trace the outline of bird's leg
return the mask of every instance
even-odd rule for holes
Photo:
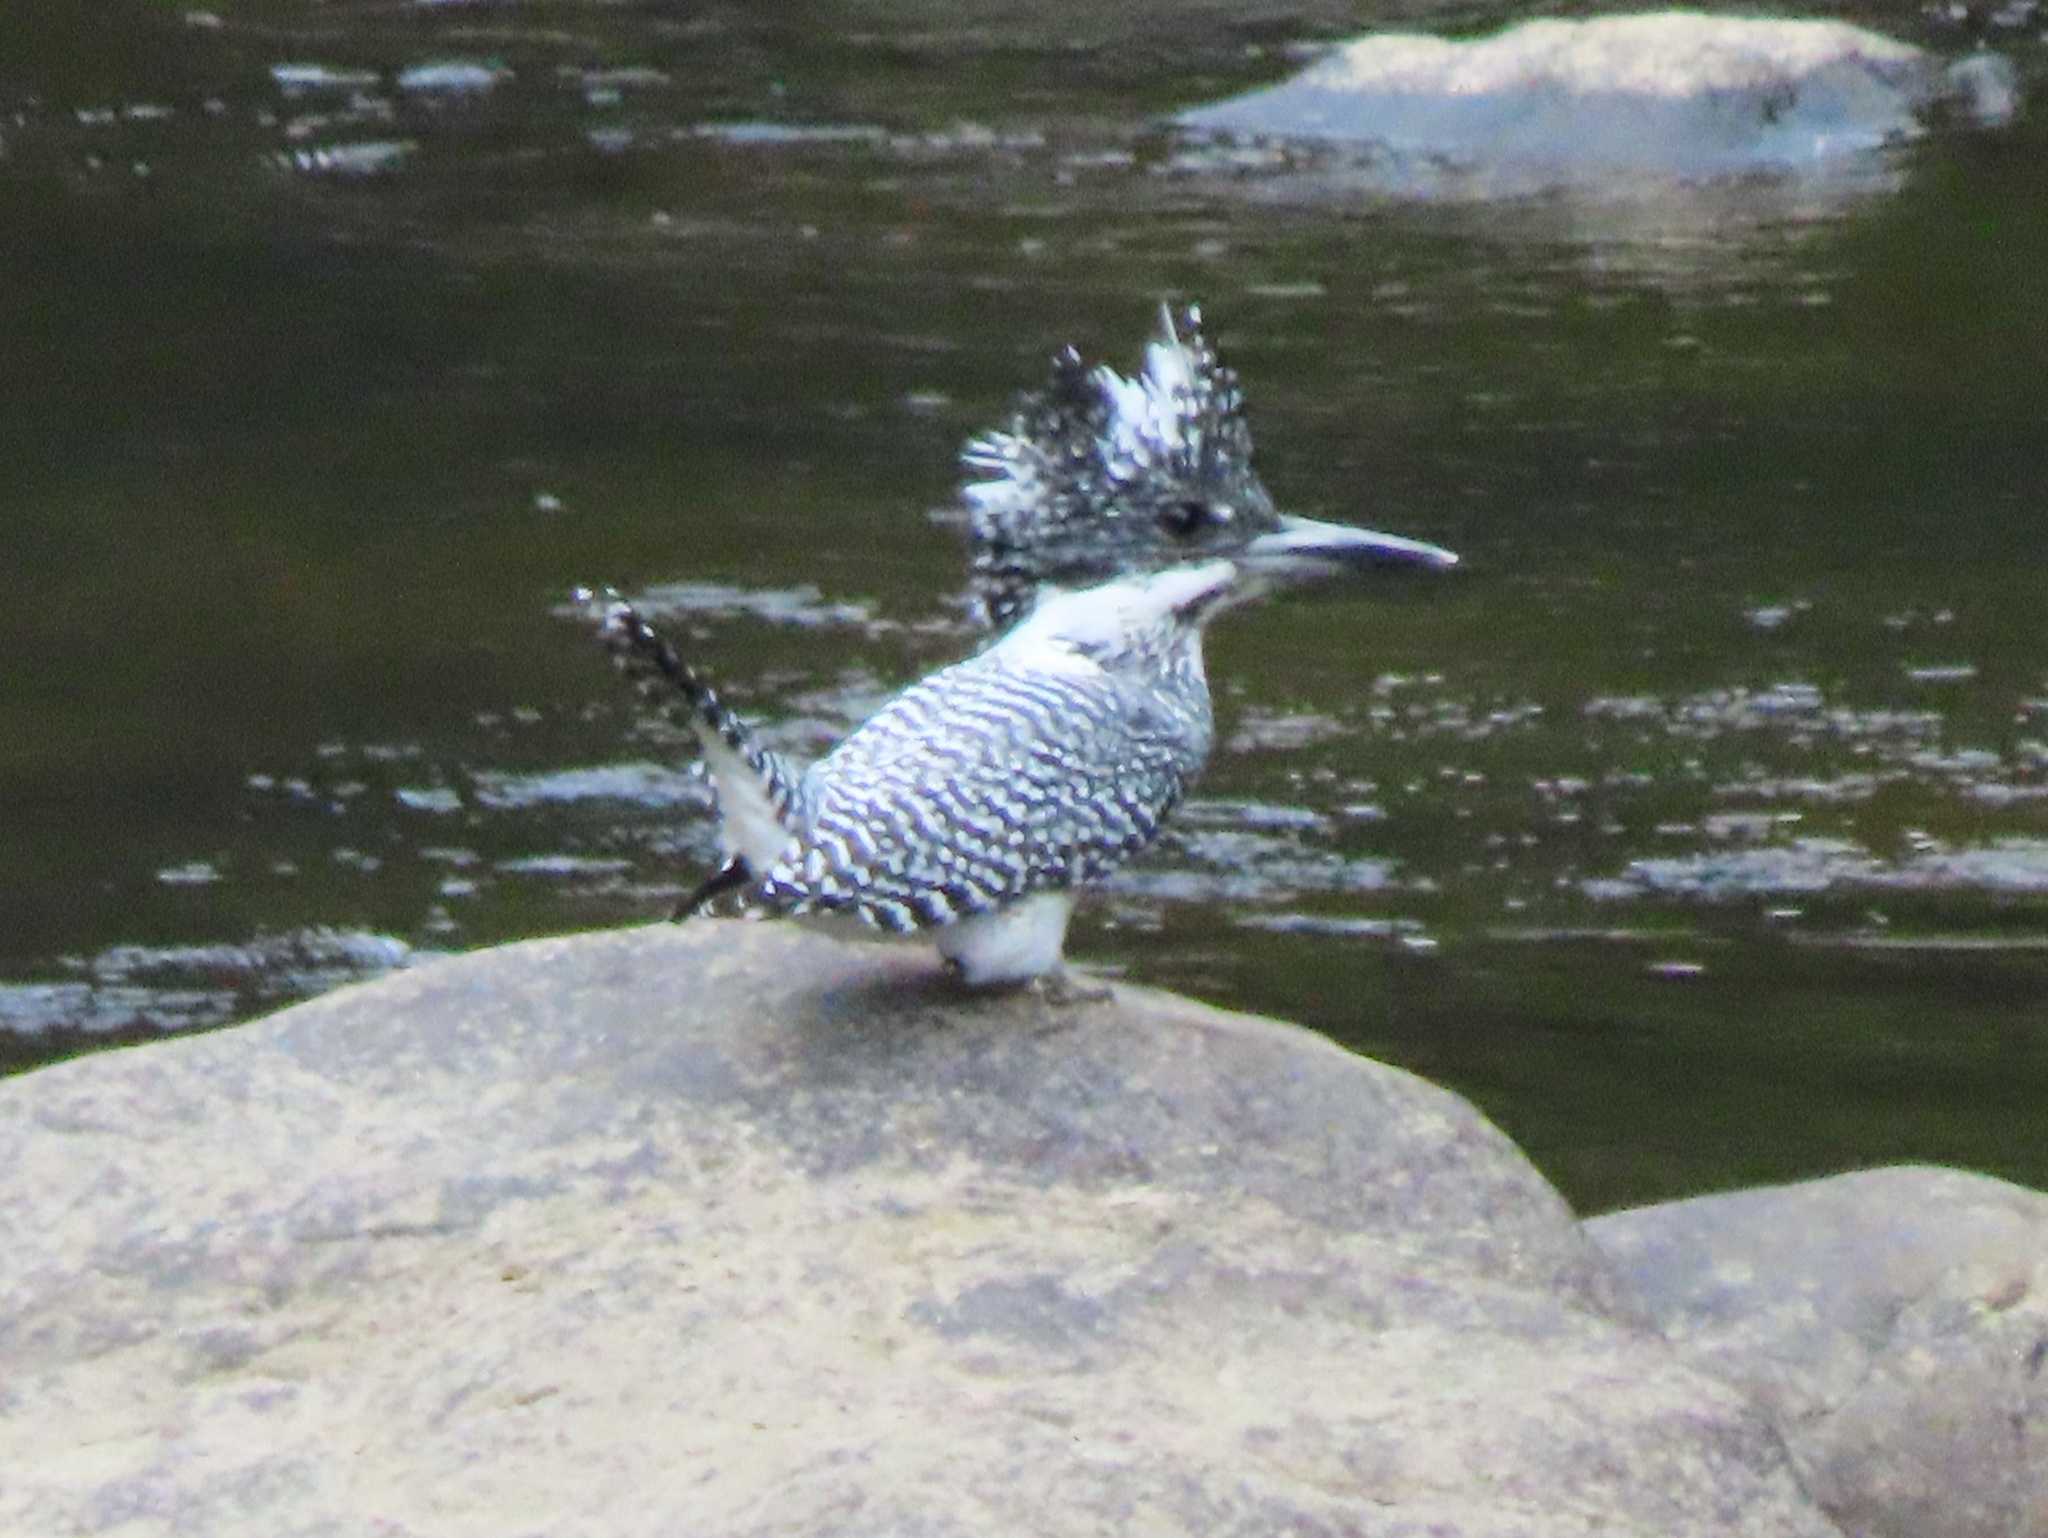
[[[743,857],[735,855],[728,858],[716,873],[702,883],[688,896],[678,903],[670,915],[671,921],[680,921],[689,917],[726,892],[748,884],[752,878],[752,871]]]
[[[1063,961],[1047,972],[1026,979],[1008,980],[995,984],[970,982],[958,958],[947,957],[942,960],[942,969],[956,986],[971,993],[999,992],[1029,994],[1057,1008],[1070,1008],[1085,1004],[1110,1002],[1114,997],[1113,987],[1073,968]]]

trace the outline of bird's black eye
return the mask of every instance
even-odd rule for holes
[[[1213,521],[1213,513],[1207,504],[1199,500],[1188,499],[1169,504],[1159,514],[1158,522],[1163,531],[1178,539],[1189,538]]]

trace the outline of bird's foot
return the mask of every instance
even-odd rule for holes
[[[1056,1008],[1068,1009],[1082,1005],[1111,1002],[1115,996],[1113,986],[1062,963],[1050,971],[1030,978],[993,984],[972,982],[957,959],[948,957],[942,963],[945,972],[955,985],[971,992],[1021,993],[1035,997]]]
[[[1031,986],[1048,1004],[1063,1008],[1111,1002],[1116,997],[1113,985],[1063,964],[1058,968],[1035,979]]]

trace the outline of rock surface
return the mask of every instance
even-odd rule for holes
[[[2041,1538],[2048,1533],[2048,1196],[1990,1178],[1951,1170],[1896,1167],[1785,1187],[1720,1195],[1613,1214],[1587,1224],[1685,1358],[1750,1394],[1778,1422],[1802,1468],[1807,1487],[1850,1533],[1880,1538]]]
[[[1826,169],[1846,156],[1917,135],[1928,110],[1941,103],[1982,122],[2003,122],[2017,110],[2016,74],[2004,59],[1985,53],[1951,66],[1913,46],[1839,21],[1726,16],[1673,11],[1576,20],[1540,19],[1469,41],[1395,32],[1368,36],[1341,46],[1289,81],[1182,113],[1176,121],[1195,131],[1259,138],[1349,144],[1381,153],[1378,180],[1417,191],[1444,190],[1439,174],[1452,168],[1510,195],[1540,186],[1603,182],[1620,170],[1687,179]]]
[[[1563,1203],[1501,1135],[1456,1097],[1297,1030],[1126,988],[1109,1004],[1060,1010],[1033,997],[961,1000],[920,951],[845,946],[781,927],[704,922],[509,946],[352,987],[244,1028],[77,1061],[0,1085],[0,1469],[0,1532],[11,1534],[1051,1534],[1824,1535],[1835,1531],[1799,1491],[1778,1435],[1731,1387],[1689,1368],[1620,1303],[1610,1273]]]

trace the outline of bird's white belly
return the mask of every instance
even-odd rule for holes
[[[779,920],[840,939],[896,942],[930,941],[943,957],[955,964],[967,986],[980,987],[1019,983],[1058,972],[1062,968],[1064,939],[1075,900],[1071,891],[1035,893],[998,909],[946,925],[898,933],[868,924],[849,911],[814,911]]]
[[[963,981],[974,987],[1027,981],[1060,970],[1064,941],[1075,898],[1070,891],[1048,891],[1030,895],[989,913],[978,915],[933,931],[933,937],[942,955],[959,966]]]

